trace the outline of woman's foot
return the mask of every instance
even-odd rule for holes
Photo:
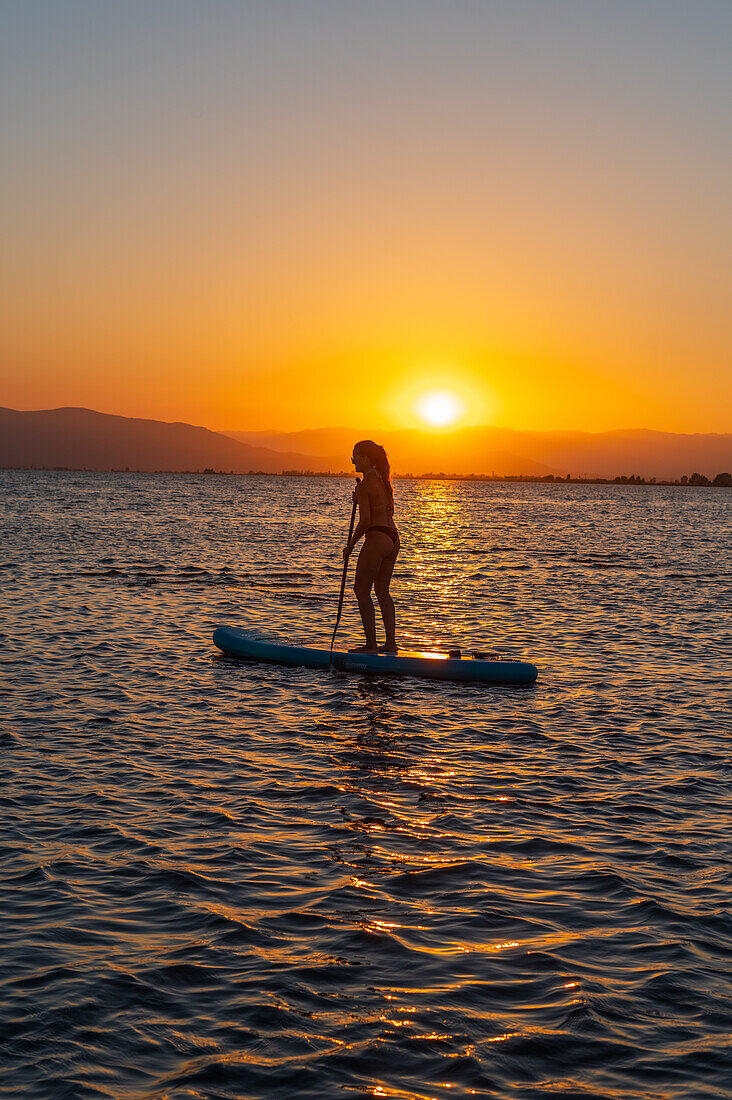
[[[362,653],[377,654],[378,652],[377,647],[371,647],[367,645],[363,645],[359,646],[353,647],[347,651],[353,653]]]
[[[389,655],[397,655],[398,649],[396,643],[391,644],[387,643],[378,646],[378,652],[383,653]]]

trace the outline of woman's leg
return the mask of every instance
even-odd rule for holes
[[[395,607],[390,592],[390,585],[399,549],[398,542],[391,554],[383,558],[374,583],[374,589],[380,608],[385,630],[385,650],[390,651],[396,651],[395,626]]]
[[[391,548],[391,541],[388,536],[380,532],[368,532],[358,558],[354,585],[354,589],[358,602],[366,640],[366,651],[377,651],[374,604],[371,598],[371,590],[377,577],[384,558],[384,551]]]

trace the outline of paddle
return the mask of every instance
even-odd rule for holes
[[[336,622],[333,632],[330,648],[330,667],[332,667],[333,655],[333,649],[336,635],[341,618],[349,559],[347,558],[344,563],[340,589]],[[353,532],[357,503],[357,493],[355,489],[352,496],[353,502],[347,543],[350,543]],[[356,478],[356,490],[360,483],[360,479]]]

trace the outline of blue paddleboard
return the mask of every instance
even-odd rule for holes
[[[332,666],[340,670],[391,675],[402,675],[444,680],[529,685],[534,683],[537,677],[537,669],[533,664],[521,661],[485,659],[470,657],[448,657],[441,653],[401,651],[396,655],[356,653],[337,651],[332,656]],[[257,661],[315,668],[329,668],[331,657],[329,650],[305,648],[274,641],[264,641],[241,629],[222,626],[215,630],[212,641],[226,655]]]

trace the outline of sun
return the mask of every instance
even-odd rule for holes
[[[430,391],[419,398],[416,405],[417,413],[424,422],[433,427],[447,427],[455,423],[462,411],[462,404],[457,396],[449,392],[440,390],[441,391]]]

